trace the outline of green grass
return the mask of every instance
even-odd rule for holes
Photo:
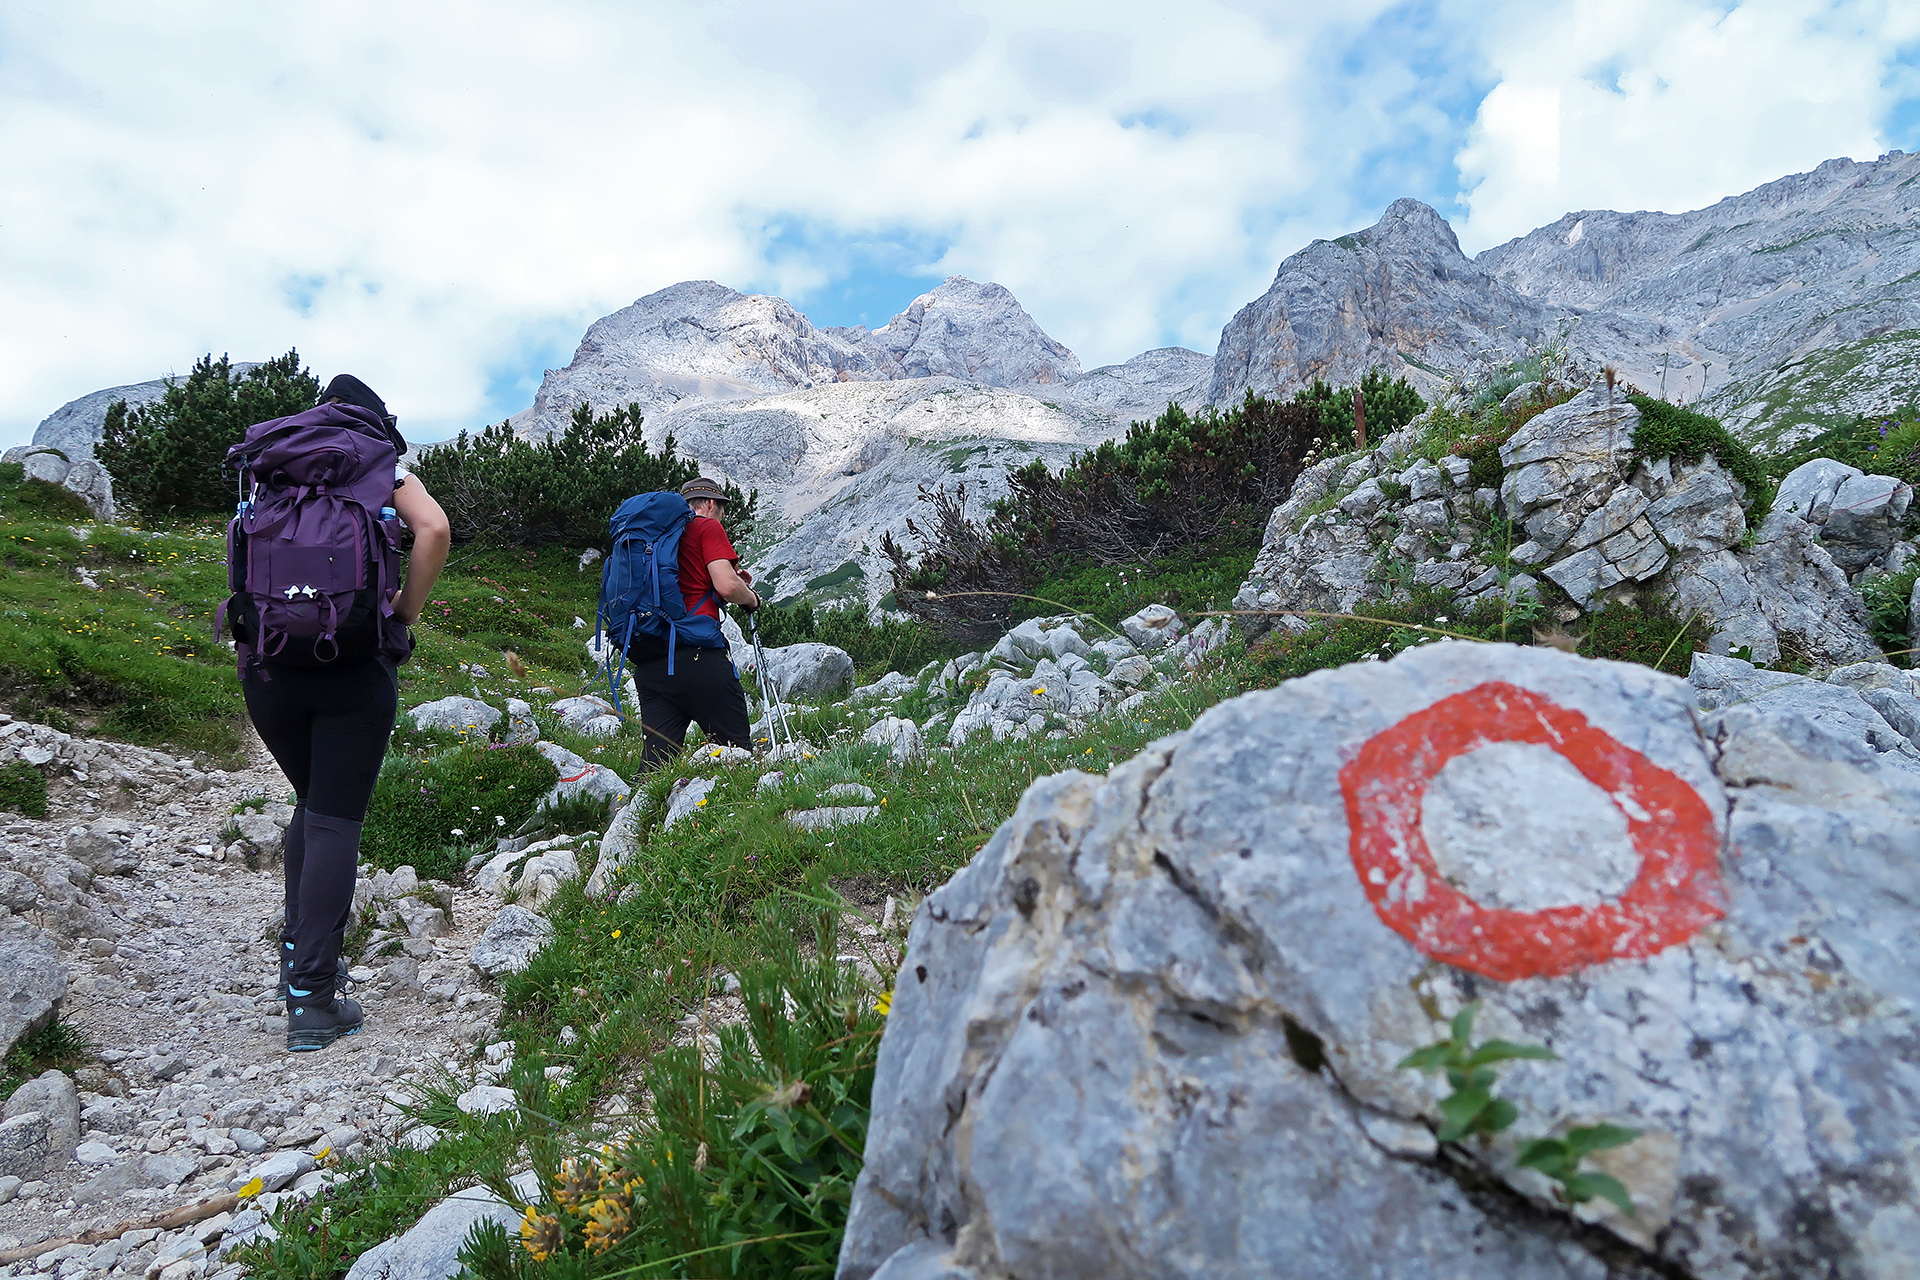
[[[38,819],[47,817],[48,809],[48,793],[46,777],[40,770],[24,761],[14,761],[0,766],[0,811],[9,811]]]
[[[71,1070],[92,1060],[93,1046],[81,1028],[57,1018],[45,1027],[19,1040],[0,1062],[0,1097],[10,1096],[20,1085],[51,1069]]]
[[[491,850],[495,837],[515,832],[532,816],[535,805],[559,777],[557,769],[531,746],[498,747],[475,744],[420,760],[404,752],[391,752],[383,763],[362,833],[361,850],[365,862],[386,869],[409,864],[421,875],[444,880],[459,874],[474,850]]]

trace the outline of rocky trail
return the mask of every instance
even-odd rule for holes
[[[499,907],[493,895],[455,889],[433,898],[404,871],[361,880],[355,904],[376,917],[365,951],[398,952],[354,971],[368,1023],[362,1034],[315,1053],[289,1055],[274,963],[281,881],[274,811],[241,819],[247,835],[233,840],[231,809],[250,797],[285,798],[286,782],[256,742],[246,769],[206,772],[158,752],[81,739],[9,720],[0,734],[29,737],[55,756],[47,819],[7,816],[0,833],[0,897],[11,914],[0,950],[0,1008],[8,1019],[32,1013],[31,971],[64,962],[72,979],[59,1017],[83,1035],[96,1062],[28,1086],[8,1104],[0,1135],[0,1252],[107,1227],[240,1188],[258,1174],[269,1189],[237,1217],[225,1214],[176,1232],[137,1231],[103,1244],[67,1246],[0,1270],[12,1274],[168,1276],[175,1280],[220,1270],[219,1253],[245,1236],[282,1195],[312,1193],[330,1174],[325,1166],[396,1135],[411,1084],[458,1065],[494,1024],[499,1002],[469,965],[470,952]]]

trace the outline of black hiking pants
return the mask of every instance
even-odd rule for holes
[[[284,857],[286,916],[281,951],[292,951],[291,987],[302,992],[331,993],[352,904],[361,829],[397,713],[397,678],[392,668],[377,658],[338,669],[271,668],[268,679],[250,676],[242,681],[246,706],[260,736],[293,787],[298,803],[286,836]]]
[[[727,650],[679,646],[673,655],[674,674],[668,675],[666,656],[638,663],[631,668],[639,698],[644,741],[643,765],[650,772],[682,749],[688,724],[698,722],[709,740],[718,745],[750,747],[750,723],[745,695]]]

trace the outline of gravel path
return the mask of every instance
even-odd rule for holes
[[[446,926],[417,898],[405,904],[406,923],[382,911],[393,928],[372,943],[386,953],[356,992],[368,1013],[365,1033],[315,1053],[286,1053],[284,1008],[275,997],[280,868],[276,859],[250,871],[239,844],[221,841],[234,804],[250,796],[286,797],[286,782],[256,742],[251,765],[241,772],[155,771],[151,754],[95,742],[91,784],[84,769],[57,774],[45,822],[0,815],[0,867],[51,888],[37,905],[18,913],[55,938],[73,974],[63,1019],[84,1031],[100,1061],[75,1072],[81,1116],[78,1158],[20,1184],[0,1176],[0,1250],[114,1224],[226,1191],[278,1153],[340,1151],[392,1137],[408,1083],[469,1061],[496,1021],[499,1001],[467,964],[469,950],[500,907],[492,894],[453,891]],[[160,1275],[179,1280],[218,1268],[206,1254],[169,1264],[166,1254],[185,1232],[128,1246],[69,1247],[11,1269],[61,1275]],[[126,821],[117,856],[125,874],[90,874],[74,856],[73,829],[104,815]],[[105,754],[146,785],[97,788]]]

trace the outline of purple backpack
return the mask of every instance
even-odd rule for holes
[[[400,578],[399,519],[391,503],[398,457],[378,415],[354,405],[325,404],[295,415],[255,424],[227,458],[240,472],[242,496],[228,530],[230,598],[221,611],[238,645],[243,670],[265,664],[313,668],[353,662],[380,654],[404,662],[413,647],[409,630],[392,615],[390,600]]]

